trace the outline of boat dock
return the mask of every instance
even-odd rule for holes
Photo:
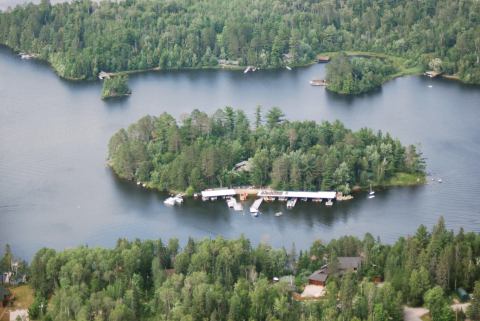
[[[235,197],[228,197],[227,200],[227,204],[229,208],[233,208],[236,211],[243,211],[243,205],[240,203],[238,203]]]
[[[259,212],[259,208],[263,200],[263,198],[258,198],[258,199],[254,201],[254,202],[250,207],[250,213],[257,213]]]

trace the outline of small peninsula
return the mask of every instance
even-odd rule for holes
[[[399,71],[390,60],[372,57],[356,57],[358,56],[348,57],[345,53],[340,53],[333,58],[331,62],[327,66],[327,75],[326,73],[327,90],[341,94],[361,94],[378,88],[386,81],[392,78]]]
[[[425,163],[420,152],[413,146],[404,146],[390,135],[364,128],[355,132],[348,129],[339,121],[317,123],[313,121],[287,121],[279,108],[272,108],[264,117],[258,107],[252,127],[245,112],[227,107],[211,115],[195,110],[180,121],[165,113],[158,117],[146,116],[126,129],[122,129],[113,135],[109,142],[108,163],[119,177],[133,181],[144,182],[148,187],[162,191],[185,192],[189,195],[206,188],[233,186],[269,186],[275,189],[312,191],[321,190],[335,190],[348,195],[354,188],[366,187],[371,184],[375,186],[391,186],[420,184],[425,181]]]
[[[128,86],[128,75],[114,75],[116,76],[105,78],[103,81],[102,96],[101,94],[102,99],[114,98],[119,97],[127,96],[131,94],[131,91]]]

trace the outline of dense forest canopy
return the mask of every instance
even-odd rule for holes
[[[343,54],[340,54],[333,58],[331,62],[327,66],[327,73],[326,77],[328,90],[342,94],[359,94],[369,91],[382,85],[382,83],[398,71],[388,59],[355,57],[350,58]]]
[[[347,236],[328,242],[314,241],[309,249],[297,252],[294,245],[289,249],[275,249],[265,243],[253,247],[249,240],[242,237],[236,240],[226,240],[222,238],[199,240],[190,239],[181,250],[178,239],[146,241],[119,239],[114,249],[80,247],[59,252],[45,248],[38,251],[30,265],[30,282],[35,291],[36,299],[29,312],[38,319],[57,321],[71,320],[86,321],[174,320],[285,321],[313,320],[398,321],[403,320],[402,305],[427,306],[434,320],[451,321],[455,320],[447,295],[451,295],[459,286],[474,294],[469,314],[472,320],[480,320],[480,234],[461,231],[457,233],[447,230],[441,217],[431,232],[421,225],[413,236],[402,237],[393,245],[384,244],[367,233],[363,239]],[[310,274],[326,264],[332,272],[327,280],[326,297],[316,301],[295,301],[291,291],[302,291]],[[359,272],[340,275],[334,272],[341,256],[361,256],[362,262]],[[286,276],[293,275],[293,287],[288,281],[272,282],[274,277]],[[384,280],[383,286],[377,286],[372,282],[373,278]]]
[[[102,95],[102,99],[117,97],[124,96],[131,94],[131,91],[128,86],[128,75],[117,75],[112,77],[108,77],[103,80]]]
[[[158,117],[147,116],[113,135],[109,143],[109,163],[120,177],[148,183],[150,187],[170,191],[184,191],[188,188],[189,193],[211,187],[239,185],[271,186],[278,189],[311,190],[335,190],[349,193],[353,186],[386,185],[399,174],[409,175],[417,183],[423,182],[425,165],[422,157],[413,145],[405,147],[396,139],[387,134],[377,133],[365,128],[356,132],[346,129],[340,121],[317,123],[313,121],[287,121],[279,108],[272,108],[267,114],[263,122],[260,107],[256,111],[254,130],[243,111],[226,107],[210,116],[197,110],[186,116],[179,122],[166,112]],[[249,170],[237,170],[234,165],[243,161],[248,161]]]
[[[210,0],[194,1],[190,0],[156,1],[149,0],[101,1],[79,0],[51,6],[48,0],[42,0],[40,5],[28,4],[0,14],[0,42],[16,50],[37,53],[43,59],[48,60],[61,76],[78,79],[93,78],[101,71],[120,71],[153,68],[165,69],[211,67],[223,62],[262,67],[278,67],[286,64],[297,65],[308,63],[320,52],[346,50],[381,52],[408,58],[412,64],[419,64],[426,68],[432,68],[449,73],[457,73],[463,81],[480,84],[480,2],[475,0],[450,1],[446,0],[403,0],[397,1],[371,0],[310,0],[306,1],[286,0]]]

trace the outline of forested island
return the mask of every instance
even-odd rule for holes
[[[311,321],[315,320],[326,321],[342,320],[363,321],[403,321],[403,305],[424,306],[429,309],[432,321],[465,320],[465,314],[461,312],[455,314],[450,306],[458,288],[474,294],[466,313],[471,320],[480,321],[480,235],[476,233],[465,233],[462,229],[457,233],[447,230],[442,217],[430,232],[422,224],[412,236],[400,238],[392,245],[382,243],[368,233],[362,238],[347,236],[327,242],[314,241],[309,249],[297,251],[294,245],[289,249],[276,249],[263,243],[253,247],[249,239],[226,240],[222,238],[198,240],[190,239],[181,249],[178,239],[134,241],[119,239],[114,249],[80,247],[59,252],[46,248],[38,250],[29,267],[22,264],[18,273],[27,273],[30,285],[35,292],[35,300],[28,310],[34,320],[55,321],[73,320],[84,321],[184,320],[201,321],[206,320]],[[322,269],[328,265],[328,276],[323,295],[316,299],[299,296],[315,272]],[[1,272],[9,271],[12,254],[9,248],[0,264]],[[355,270],[344,270],[345,262],[356,261],[359,268]]]
[[[274,107],[263,117],[260,107],[256,111],[254,127],[243,111],[227,107],[210,116],[197,110],[188,115],[184,115],[179,122],[166,112],[158,117],[148,116],[114,134],[110,140],[108,150],[108,162],[118,176],[130,180],[146,182],[149,187],[164,191],[185,191],[190,195],[205,188],[249,185],[266,186],[286,190],[334,190],[349,194],[354,187],[422,184],[425,179],[425,162],[418,150],[412,145],[406,147],[388,134],[365,128],[355,132],[345,128],[341,122],[287,121],[280,109]]]
[[[128,86],[128,75],[114,75],[116,76],[105,78],[103,81],[102,96],[101,94],[102,99],[106,99],[131,95],[131,91]]]
[[[111,72],[158,69],[235,67],[248,65],[264,68],[304,65],[313,62],[317,53],[352,50],[382,53],[405,58],[408,66],[419,66],[424,70],[434,67],[436,71],[453,74],[464,82],[480,84],[480,3],[476,1],[419,1],[412,0],[392,1],[374,0],[367,4],[362,0],[341,1],[317,0],[304,1],[282,0],[261,0],[253,2],[244,0],[216,0],[196,1],[184,0],[162,1],[133,0],[129,1],[75,1],[53,5],[47,0],[38,5],[28,4],[0,13],[0,43],[18,51],[37,54],[39,58],[49,62],[61,77],[73,79],[94,79],[101,70]]]

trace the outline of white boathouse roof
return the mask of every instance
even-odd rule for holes
[[[319,191],[315,192],[303,191],[275,191],[263,190],[258,193],[258,196],[263,197],[278,197],[297,198],[301,198],[324,199],[336,199],[336,191]]]
[[[216,189],[212,190],[205,190],[201,192],[203,198],[204,197],[213,197],[232,196],[236,194],[236,193],[234,189]]]

